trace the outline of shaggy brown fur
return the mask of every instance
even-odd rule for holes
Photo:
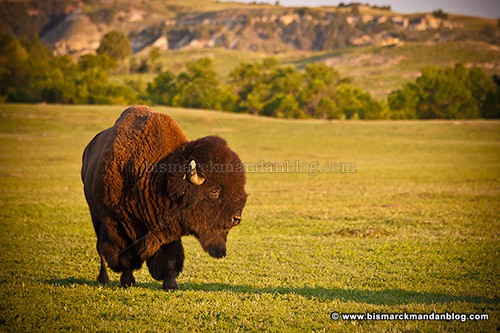
[[[181,236],[192,234],[198,238],[203,247],[210,255],[219,258],[226,254],[226,240],[229,229],[239,223],[246,200],[244,171],[240,160],[222,138],[211,136],[188,142],[183,132],[169,116],[153,112],[146,106],[135,106],[124,111],[114,126],[100,133],[89,143],[83,154],[82,175],[84,190],[97,238],[97,249],[101,259],[101,266],[98,282],[107,283],[106,262],[113,271],[122,272],[121,283],[125,287],[135,283],[132,271],[140,268],[145,260],[154,279],[163,280],[164,289],[177,289],[176,278],[182,269],[184,258]],[[189,176],[194,172],[205,180],[198,186]],[[193,171],[190,166],[193,160],[197,166]]]

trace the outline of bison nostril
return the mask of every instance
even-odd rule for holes
[[[236,214],[238,215],[233,216],[232,221],[232,225],[235,226],[239,224],[241,222],[242,218],[240,214]]]

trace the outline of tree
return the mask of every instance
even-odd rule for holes
[[[340,83],[336,88],[331,97],[336,103],[337,116],[340,112],[341,118],[350,119],[373,119],[372,113],[375,111],[371,109],[379,107],[375,101],[371,97],[369,93],[365,92],[355,85],[351,83]]]
[[[265,99],[266,103],[262,111],[263,115],[271,116],[281,118],[305,118],[307,117],[297,99],[302,87],[303,77],[294,67],[276,67],[272,73],[266,98]]]
[[[159,72],[161,72],[162,63],[159,60],[161,56],[161,53],[159,48],[158,47],[154,47],[149,51],[148,58],[150,70],[150,71]]]
[[[7,94],[12,88],[26,83],[25,78],[29,72],[27,61],[29,55],[27,51],[15,37],[6,34],[0,36],[0,96],[6,96]]]
[[[493,90],[488,91],[483,107],[481,111],[481,115],[483,118],[492,119],[496,119],[500,118],[500,87],[498,86]]]
[[[482,69],[474,67],[468,69],[468,72],[463,64],[459,64],[461,71],[466,72],[458,79],[464,80],[465,85],[467,89],[471,92],[472,96],[477,103],[480,109],[482,109],[487,97],[489,91],[495,91],[495,85],[491,78],[487,77]]]
[[[443,11],[442,9],[438,9],[438,10],[433,11],[433,15],[435,18],[444,19],[448,19],[448,14]]]
[[[462,64],[458,64],[451,68],[441,69],[431,66],[422,69],[420,77],[413,82],[408,83],[401,89],[394,91],[389,95],[388,103],[394,118],[442,119],[467,119],[485,116],[485,110],[492,106],[495,87],[491,80],[488,80],[483,71],[477,68],[467,68]]]
[[[406,89],[399,89],[391,92],[388,97],[388,104],[391,111],[389,118],[394,119],[417,119],[416,108],[417,103],[418,105],[418,97],[416,93],[416,89],[411,84],[407,84]]]
[[[14,102],[38,102],[42,101],[42,92],[46,85],[51,71],[51,64],[53,57],[51,53],[41,42],[36,36],[31,40],[24,40],[22,43],[10,35],[5,35],[0,38],[0,64],[2,65],[0,71],[0,93],[5,96],[7,101]]]
[[[274,98],[263,107],[261,114],[267,116],[279,118],[304,118],[305,116],[301,110],[295,98],[291,95],[284,94],[280,94]]]
[[[267,59],[262,62],[253,64],[242,63],[230,73],[230,84],[238,98],[236,103],[238,111],[246,112],[281,118],[305,118],[309,117],[334,119],[339,118],[350,118],[375,119],[382,116],[384,109],[382,105],[371,97],[371,95],[353,84],[349,79],[341,78],[338,72],[324,64],[311,64],[306,66],[305,71],[302,72],[293,67],[280,67],[275,59]]]
[[[53,57],[50,51],[42,43],[36,35],[32,40],[27,43],[26,46],[29,56],[27,60],[29,71],[29,78],[27,86],[29,88],[30,92],[36,100],[41,101],[42,92],[47,83],[48,77],[51,71],[51,62]]]
[[[242,63],[231,72],[230,77],[230,84],[237,95],[236,110],[256,114],[261,114],[274,117],[291,118],[300,118],[306,116],[297,100],[302,84],[302,77],[294,67],[282,67],[278,66],[278,61],[274,58],[266,58],[260,63],[252,64],[246,63]]]
[[[117,67],[117,63],[106,54],[99,55],[101,54],[94,55],[90,54],[86,54],[79,58],[78,65],[78,70],[83,71],[93,68],[99,68],[105,71],[109,71]]]
[[[112,60],[107,54],[99,55],[83,55],[76,65],[69,56],[54,56],[41,42],[37,37],[30,40],[26,39],[21,42],[9,35],[0,35],[0,100],[11,102],[35,102],[97,104],[131,104],[141,101],[140,95],[144,89],[139,89],[139,83],[127,81],[124,85],[111,83],[109,79],[109,72],[116,67],[116,61]]]
[[[111,59],[107,54],[99,55],[94,55],[88,54],[81,57],[77,65],[79,72],[77,79],[75,80],[76,86],[75,103],[80,104],[128,104],[127,100],[135,100],[133,92],[120,85],[110,84],[108,71],[116,66],[116,62]]]
[[[185,65],[186,71],[179,74],[176,79],[176,87],[177,91],[172,101],[172,105],[177,106],[220,110],[222,101],[221,91],[219,87],[219,81],[216,73],[213,67],[213,61],[209,58],[202,58],[189,62]]]
[[[351,7],[351,15],[354,15],[359,16],[361,14],[360,11],[359,5],[356,4]]]
[[[73,103],[76,93],[76,82],[78,75],[77,67],[69,56],[60,56],[53,59],[51,66],[51,70],[47,78],[45,86],[42,92],[42,98],[45,102],[52,103]]]
[[[303,81],[305,84],[302,88],[299,94],[299,99],[300,103],[308,114],[316,118],[330,118],[333,111],[332,105],[333,105],[329,97],[334,90],[340,79],[340,76],[338,72],[325,64],[321,63],[322,64],[311,64],[306,66],[303,76]]]
[[[319,100],[316,105],[312,111],[312,115],[314,118],[327,119],[337,119],[341,118],[340,112],[338,112],[338,109],[334,101],[330,98],[323,96],[325,97],[320,97]]]
[[[177,92],[176,78],[175,74],[169,71],[166,71],[156,76],[152,83],[149,83],[147,87],[147,92],[150,100],[157,104],[172,106],[173,99]]]
[[[102,55],[106,54],[112,59],[116,61],[121,61],[125,59],[131,55],[131,45],[129,40],[123,32],[114,30],[103,36],[99,47],[97,50],[97,54]]]
[[[259,114],[268,102],[271,81],[274,70],[278,67],[278,61],[274,58],[266,58],[260,63],[240,63],[230,74],[230,84],[233,88],[234,93],[237,95],[236,108],[236,112],[247,112],[253,114]]]
[[[81,72],[76,82],[77,92],[75,98],[75,104],[109,104],[109,79],[106,72],[102,68],[96,67],[89,67]]]
[[[222,110],[233,110],[235,104],[236,96],[230,91],[229,87],[221,87],[215,71],[213,68],[213,61],[209,58],[202,58],[197,60],[189,62],[184,66],[186,70],[176,75],[169,71],[164,72],[158,75],[147,87],[147,95],[152,102],[165,105],[195,108],[200,108]]]

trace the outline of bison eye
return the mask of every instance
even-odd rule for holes
[[[215,188],[211,189],[209,193],[210,197],[214,199],[218,199],[220,195],[221,191],[221,189],[219,188]]]

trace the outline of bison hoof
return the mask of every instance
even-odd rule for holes
[[[128,272],[124,272],[121,276],[120,281],[122,287],[130,287],[135,285],[135,279],[132,274],[133,273]]]
[[[106,273],[104,274],[100,273],[97,279],[98,283],[103,284],[107,284],[109,282],[109,278],[107,274]]]
[[[163,288],[165,291],[178,290],[179,288],[177,282],[175,280],[171,280],[169,281],[165,280],[163,283]]]

